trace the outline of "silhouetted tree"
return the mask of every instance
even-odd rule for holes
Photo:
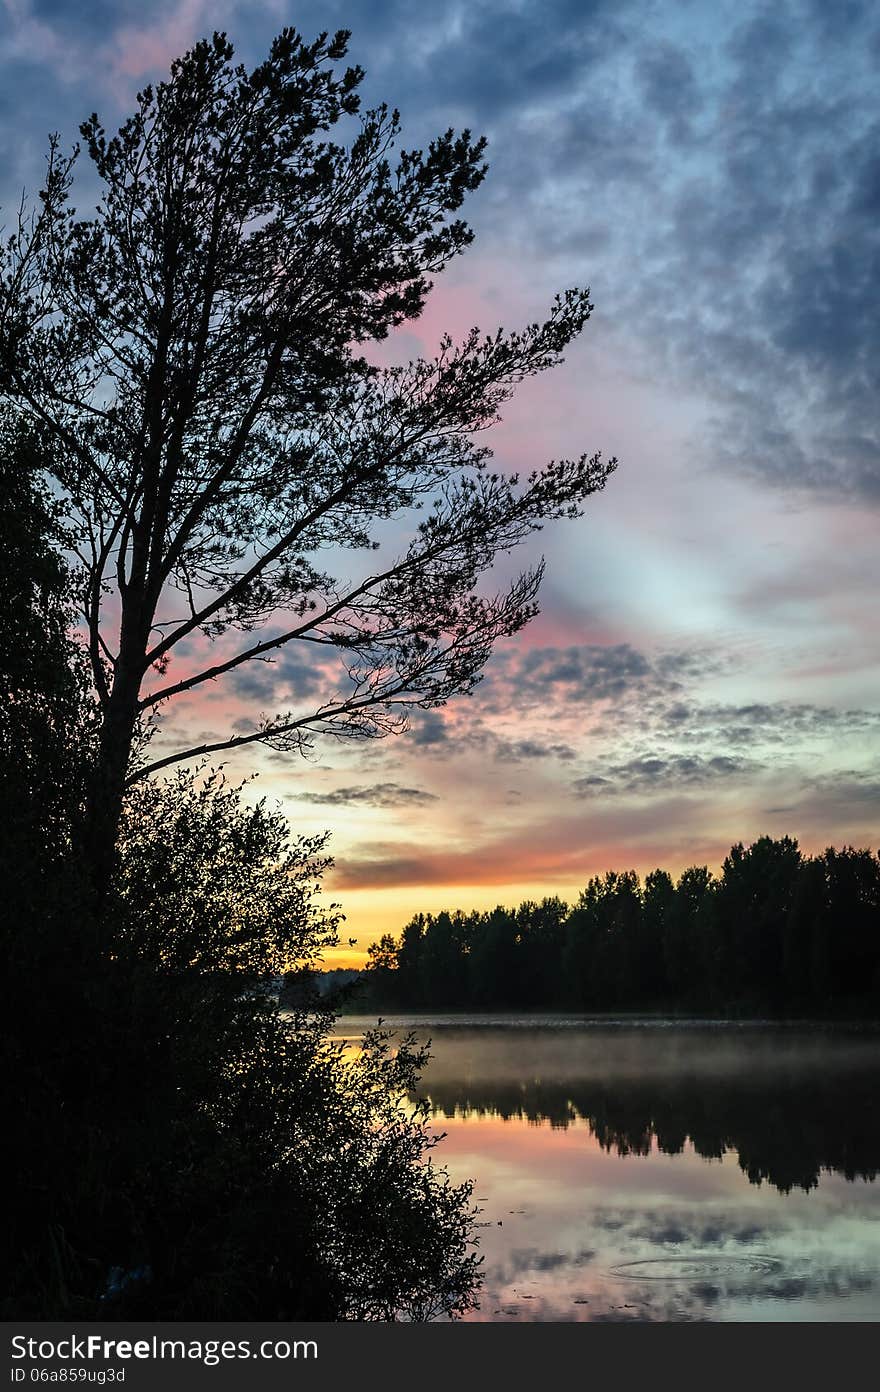
[[[723,866],[716,904],[722,947],[723,968],[729,993],[735,998],[738,992],[742,997],[776,1001],[782,994],[785,925],[801,863],[797,842],[790,838],[761,837],[745,850],[741,844],[734,845]]]
[[[639,878],[634,871],[618,873],[610,872],[605,878],[605,892],[601,899],[605,929],[603,941],[607,965],[607,975],[615,1003],[620,1003],[639,998],[641,985],[639,952],[642,917],[642,899]]]
[[[453,1005],[466,999],[467,981],[467,965],[464,936],[464,917],[459,913],[452,915],[443,911],[435,916],[429,916],[422,944],[420,967],[424,994],[429,992],[431,1001]]]
[[[516,923],[518,939],[518,973],[519,983],[518,1004],[530,1008],[545,1008],[553,1005],[559,997],[560,960],[565,938],[565,923],[569,907],[559,897],[546,897],[539,903],[528,901],[520,906],[516,913]]]
[[[375,1030],[350,1054],[328,1036],[331,1010],[312,1003],[281,1013],[269,986],[288,966],[308,969],[335,938],[336,910],[322,911],[316,896],[323,867],[320,840],[292,839],[281,814],[243,804],[237,789],[182,773],[166,784],[144,783],[127,796],[120,825],[119,862],[111,887],[112,950],[87,962],[88,972],[14,983],[35,1023],[19,1020],[15,1037],[29,1046],[24,1079],[34,1088],[30,1107],[20,1108],[14,1148],[17,1208],[5,1235],[14,1254],[4,1292],[8,1317],[165,1318],[416,1319],[460,1313],[472,1302],[477,1275],[471,1228],[470,1185],[455,1186],[429,1160],[435,1142],[422,1107],[401,1107],[427,1057],[412,1039],[396,1045]],[[32,998],[46,986],[55,1017]]]
[[[594,942],[589,934],[590,922],[584,901],[584,890],[566,919],[561,958],[561,999],[567,1009],[587,1009],[591,1003]]]
[[[609,870],[604,877],[593,877],[581,894],[570,916],[564,965],[572,983],[573,994],[579,1005],[602,1009],[613,1008],[637,997],[637,983],[630,973],[641,906],[639,881],[634,872],[618,873]]]
[[[880,991],[880,860],[868,850],[859,850],[846,846],[839,851],[829,847],[821,858],[826,880],[825,902],[831,908],[830,921],[824,931],[826,946],[824,953],[829,971],[831,993],[836,996],[851,995],[868,997]]]
[[[658,869],[647,875],[644,886],[641,929],[637,950],[637,966],[640,998],[647,1002],[666,1000],[669,994],[665,949],[675,898],[675,892],[671,876],[665,871]]]
[[[59,553],[66,536],[56,503],[41,482],[40,454],[31,435],[6,416],[0,422],[0,669],[0,882],[2,886],[0,1004],[2,1019],[2,1068],[8,1091],[7,1116],[15,1118],[15,1142],[4,1149],[12,1197],[2,1235],[4,1291],[14,1279],[28,1279],[35,1243],[19,1246],[17,1221],[37,1197],[46,1205],[39,1181],[42,1164],[58,1143],[55,1126],[70,1059],[76,1056],[91,1001],[85,989],[83,964],[89,949],[75,928],[81,901],[78,867],[71,848],[87,781],[89,743],[77,649],[70,636],[71,594],[68,573]],[[45,1242],[47,1231],[29,1233],[37,1245]]]
[[[39,443],[9,414],[0,418],[0,491],[4,500],[0,518],[0,798],[8,814],[2,824],[2,875],[7,925],[14,926],[30,895],[41,892],[37,880],[50,890],[49,864],[68,858],[72,834],[85,797],[92,728],[86,701],[87,679],[80,648],[71,632],[74,614],[72,578],[61,553],[70,536],[57,501],[45,487]],[[38,861],[42,869],[34,881],[26,871]]]
[[[40,455],[32,439],[11,426],[0,435],[0,478],[4,499],[0,553],[0,761],[3,972],[0,976],[4,1076],[15,1091],[8,1108],[16,1123],[4,1153],[10,1195],[2,1236],[2,1310],[5,1318],[417,1318],[462,1312],[472,1302],[476,1276],[468,1186],[454,1186],[430,1161],[434,1140],[422,1109],[400,1107],[426,1057],[412,1040],[396,1050],[376,1031],[349,1057],[327,1036],[332,1017],[328,1002],[282,1015],[270,987],[286,969],[310,970],[336,935],[337,911],[319,907],[324,838],[291,838],[285,819],[262,803],[252,808],[217,775],[141,781],[128,790],[121,814],[116,869],[108,890],[106,924],[100,938],[93,933],[92,895],[80,876],[76,847],[95,741],[81,648],[71,633],[71,581],[58,551],[69,539],[52,496],[40,489]]]
[[[387,733],[408,705],[434,706],[474,686],[495,640],[515,632],[533,616],[541,566],[492,599],[475,593],[477,576],[549,518],[574,515],[614,467],[595,456],[554,462],[525,481],[487,472],[488,449],[476,442],[516,383],[553,365],[590,315],[588,294],[574,289],[557,298],[546,321],[516,333],[444,341],[436,358],[385,370],[369,364],[361,349],[421,312],[433,276],[470,242],[470,229],[453,214],[484,176],[484,141],[446,131],[423,153],[403,149],[392,164],[399,117],[383,105],[362,115],[348,144],[331,142],[326,133],[359,111],[360,68],[336,69],[346,52],[347,32],[308,43],[286,28],[254,71],[233,65],[233,47],[218,33],[173,63],[169,80],[141,91],[136,112],[111,139],[94,114],[80,128],[103,192],[95,216],[77,220],[69,203],[76,161],[53,139],[38,213],[23,215],[6,248],[0,278],[0,392],[51,441],[50,466],[82,528],[82,597],[101,729],[86,848],[98,886],[107,885],[125,783],[183,759],[257,742],[301,752],[320,734],[353,737]],[[253,729],[131,763],[137,724],[176,696],[284,649],[338,659],[338,676],[300,707],[253,720]],[[336,581],[324,571],[328,547],[372,552],[378,524],[431,503],[402,553],[384,554],[352,580]],[[264,629],[263,637],[221,646],[212,657],[192,639]],[[165,676],[170,662],[185,649],[179,672]]]
[[[667,969],[674,996],[687,1002],[715,1002],[720,976],[720,952],[714,900],[715,882],[707,866],[687,868],[679,878],[667,928],[666,951]]]
[[[188,1278],[200,1284],[223,1213],[231,1195],[235,1246],[220,1253],[227,1266],[215,1273],[216,1299],[224,1310],[306,1309],[317,1298],[317,1318],[415,1318],[467,1308],[476,1274],[470,1243],[469,1186],[454,1187],[424,1159],[435,1143],[420,1109],[407,1114],[398,1105],[427,1056],[409,1041],[391,1051],[384,1035],[374,1031],[351,1056],[326,1036],[332,1014],[315,1002],[284,1017],[265,988],[292,965],[307,971],[336,940],[336,906],[321,910],[318,894],[324,838],[291,838],[285,818],[262,803],[250,808],[217,778],[198,781],[182,773],[169,784],[141,783],[125,801],[114,906],[120,944],[171,977],[171,1003],[183,1008],[175,1021],[167,1005],[157,1013],[170,1037],[165,1056],[173,1060],[176,1087],[190,1090],[187,1109],[209,1119],[209,1141],[201,1136],[192,1174],[207,1231],[193,1242]],[[262,1225],[267,1212],[273,1224],[291,1227],[300,1250],[289,1266],[277,1233],[268,1243]],[[233,1147],[220,1196],[205,1194],[206,1175],[227,1146]],[[170,1300],[168,1273],[156,1273],[157,1284]],[[151,1047],[147,1055],[154,1073],[163,1055]],[[171,1239],[175,1270],[184,1264]],[[241,1306],[238,1292],[249,1287],[253,1293]],[[270,1252],[271,1273],[258,1269]],[[192,1030],[194,1010],[204,1025]],[[184,1226],[170,1223],[172,1236]]]
[[[406,1003],[399,985],[398,943],[389,932],[369,946],[367,954],[368,961],[363,973],[363,987],[362,998],[369,1007],[376,1005],[386,1009],[390,1006]]]
[[[824,1009],[832,997],[832,984],[830,974],[830,915],[824,858],[808,858],[803,861],[795,885],[784,928],[783,941],[783,966],[786,996],[793,1002],[802,1002],[805,1007]]]
[[[399,987],[402,997],[409,1002],[417,1004],[421,1001],[424,987],[422,968],[424,941],[428,921],[425,915],[417,914],[403,930],[398,956],[398,964],[400,975]]]
[[[507,1007],[517,1004],[518,990],[517,931],[514,915],[500,905],[484,916],[473,938],[468,956],[469,996],[474,1005],[486,1008]]]

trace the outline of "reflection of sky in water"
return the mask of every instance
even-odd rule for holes
[[[485,1282],[476,1319],[563,1320],[875,1320],[880,1318],[880,1184],[859,1176],[880,1168],[880,1036],[819,1035],[798,1031],[439,1029],[433,1025],[433,1059],[422,1081],[446,1138],[435,1153],[454,1179],[475,1178]]]
[[[768,1185],[750,1185],[732,1152],[713,1162],[698,1156],[689,1144],[681,1155],[620,1156],[604,1151],[582,1123],[565,1130],[488,1118],[444,1120],[443,1159],[455,1179],[475,1175],[482,1210],[480,1232],[485,1282],[478,1318],[572,1319],[625,1318],[682,1319],[875,1319],[880,1317],[880,1193],[877,1186],[824,1175],[816,1191],[783,1195]],[[652,1269],[623,1264],[669,1258]],[[700,1256],[688,1272],[682,1257]]]

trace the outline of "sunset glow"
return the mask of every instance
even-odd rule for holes
[[[398,932],[415,911],[482,908],[556,893],[571,901],[590,875],[609,869],[718,865],[733,841],[790,834],[809,852],[833,843],[876,847],[880,793],[880,651],[876,397],[877,189],[872,117],[874,18],[863,6],[725,4],[697,7],[554,3],[409,6],[364,3],[247,3],[76,6],[4,0],[0,55],[9,74],[0,197],[7,218],[22,189],[40,186],[45,132],[70,132],[97,104],[108,126],[189,41],[225,26],[243,62],[256,61],[280,23],[295,22],[305,35],[342,24],[352,29],[351,58],[367,68],[366,95],[399,104],[408,147],[451,125],[489,134],[489,176],[467,209],[476,242],[439,280],[424,315],[374,350],[385,364],[434,351],[442,334],[515,327],[541,317],[557,289],[590,284],[596,312],[561,368],[523,386],[492,435],[496,467],[510,474],[595,449],[620,458],[619,470],[579,520],[553,524],[499,568],[499,580],[546,556],[541,617],[496,651],[476,692],[441,709],[412,712],[407,733],[383,741],[318,744],[311,762],[249,746],[223,759],[232,779],[259,773],[247,796],[281,801],[296,833],[329,830],[335,866],[325,887],[347,916],[331,965],[358,965],[381,932]],[[333,689],[339,669],[308,651],[250,665],[167,706],[157,748],[204,743]],[[405,517],[382,538],[390,550],[407,534]],[[186,657],[176,658],[162,684],[187,676]],[[361,557],[332,558],[350,576]]]

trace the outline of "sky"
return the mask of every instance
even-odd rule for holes
[[[550,524],[516,556],[517,566],[547,558],[539,618],[496,650],[476,691],[437,710],[413,713],[406,735],[352,746],[323,745],[310,762],[267,751],[229,757],[230,775],[260,772],[248,794],[281,801],[296,831],[332,830],[329,891],[348,917],[334,965],[357,964],[380,932],[398,932],[415,911],[493,906],[556,893],[573,900],[590,875],[613,869],[719,865],[732,842],[790,834],[809,852],[833,843],[877,846],[880,814],[878,308],[880,301],[880,11],[857,0],[627,2],[623,0],[435,0],[429,7],[386,0],[286,3],[0,0],[0,223],[8,222],[24,190],[38,189],[50,130],[72,144],[80,121],[95,109],[109,127],[128,115],[139,87],[164,75],[171,58],[217,27],[227,30],[241,61],[258,63],[278,29],[352,30],[349,59],[365,67],[364,103],[398,106],[408,148],[453,126],[488,135],[489,176],[464,208],[475,242],[439,279],[422,318],[404,327],[390,347],[404,359],[434,350],[442,333],[515,328],[541,317],[558,289],[589,284],[596,311],[560,368],[520,388],[490,440],[498,467],[512,472],[597,449],[621,462],[581,519]],[[174,709],[174,729],[188,736],[222,731],[293,692],[307,700],[310,674],[291,661],[240,673]]]

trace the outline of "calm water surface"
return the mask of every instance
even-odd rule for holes
[[[880,1303],[880,1033],[801,1026],[514,1019],[411,1017],[387,1021],[431,1039],[433,1058],[421,1081],[437,1128],[447,1135],[434,1153],[455,1179],[474,1179],[484,1279],[477,1320],[879,1320]],[[347,1018],[338,1024],[338,1034],[354,1037],[374,1020]]]

